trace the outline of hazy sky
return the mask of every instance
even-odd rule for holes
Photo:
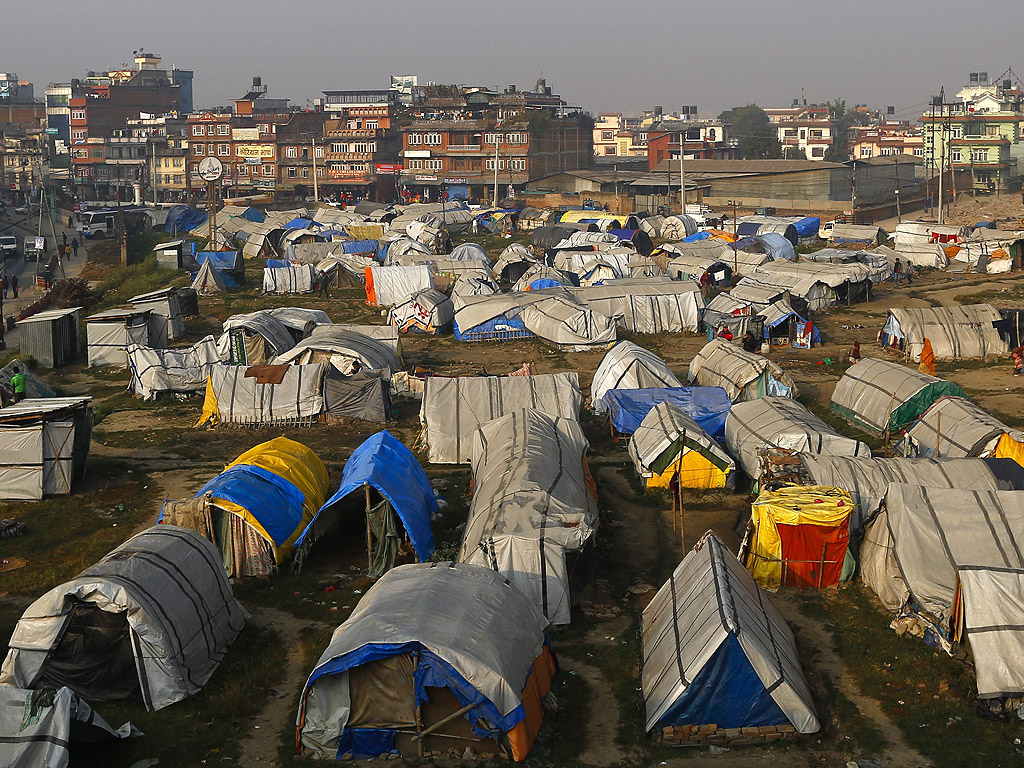
[[[557,94],[592,111],[637,111],[661,104],[667,111],[695,103],[703,115],[754,101],[763,106],[785,106],[803,90],[808,102],[844,98],[848,104],[894,105],[900,118],[916,119],[941,84],[954,94],[972,71],[988,71],[993,78],[1015,63],[1024,77],[1024,61],[1013,58],[1024,12],[1013,0],[975,0],[967,4],[948,0],[862,0],[856,3],[815,0],[713,0],[699,3],[676,0],[628,0],[624,2],[561,0],[519,0],[515,2],[292,0],[177,0],[120,5],[106,0],[35,0],[4,16],[0,67],[33,81],[40,99],[46,84],[131,62],[133,50],[141,47],[162,55],[165,64],[193,70],[196,106],[225,104],[244,93],[254,74],[262,74],[270,96],[289,98],[300,104],[328,89],[388,86],[390,74],[415,74],[425,81],[531,88],[542,73]]]

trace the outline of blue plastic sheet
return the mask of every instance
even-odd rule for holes
[[[356,728],[346,728],[340,736],[336,759],[340,761],[344,755],[349,754],[355,759],[374,759],[382,755],[391,754],[398,754],[395,744],[396,731],[384,729]]]
[[[376,240],[366,240],[362,241],[347,241],[342,243],[342,249],[345,254],[377,254],[379,250],[379,242]]]
[[[310,227],[319,226],[311,219],[301,217],[297,217],[284,225],[284,229],[288,230],[295,229],[309,229]]]
[[[819,217],[806,217],[796,221],[793,225],[800,238],[808,238],[817,236],[821,222]]]
[[[454,334],[456,339],[462,341],[501,340],[507,338],[528,338],[535,335],[527,329],[518,315],[510,318],[505,315],[500,315],[476,326],[463,330],[459,328],[457,315],[453,325]]]
[[[286,542],[302,522],[304,495],[294,484],[273,473],[254,465],[239,465],[224,471],[207,482],[196,494],[197,498],[209,492],[214,498],[232,502],[246,509],[261,525],[278,547]]]
[[[735,636],[730,634],[729,639],[720,646],[686,689],[656,724],[658,728],[676,725],[694,725],[717,724],[719,728],[731,728],[773,726],[787,724],[788,719],[764,687]]]
[[[781,234],[772,232],[754,236],[752,239],[762,244],[765,250],[774,260],[786,260],[791,261],[796,258],[795,248],[792,242]]]
[[[620,434],[633,434],[649,411],[658,403],[669,402],[678,406],[699,424],[705,432],[719,443],[725,438],[725,421],[732,404],[726,391],[720,387],[678,387],[673,388],[621,389],[610,390],[603,396],[613,425]]]
[[[291,262],[286,259],[267,259],[265,267],[268,269],[282,268],[286,268],[291,266]]]
[[[183,205],[177,205],[171,207],[168,211],[168,215],[165,224],[165,231],[169,233],[176,233],[183,234],[205,222],[207,218],[205,213],[189,206]]]
[[[683,242],[695,242],[710,238],[711,236],[709,232],[705,231],[699,231],[695,233],[687,236],[683,238]]]
[[[316,518],[343,498],[367,484],[378,490],[389,502],[401,521],[421,562],[427,560],[434,551],[434,543],[431,528],[431,517],[439,509],[429,480],[413,454],[385,429],[364,441],[351,455],[345,465],[339,489],[320,509],[295,543],[301,545]]]

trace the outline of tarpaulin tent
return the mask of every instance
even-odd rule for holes
[[[718,442],[724,440],[726,418],[732,404],[727,392],[720,387],[680,387],[676,388],[618,389],[608,390],[603,398],[613,427],[619,435],[630,435],[634,433],[649,411],[658,403],[669,402],[679,407],[698,423],[702,429]]]
[[[208,375],[202,413],[196,425],[241,424],[252,426],[307,423],[317,420],[325,410],[324,379],[331,364],[313,363],[306,365],[215,366],[211,368]]]
[[[946,266],[946,259],[942,250],[944,244],[955,244],[966,240],[970,233],[968,227],[961,225],[951,225],[914,221],[905,221],[897,224],[893,237],[893,247],[900,257],[916,265],[925,267]],[[937,254],[942,254],[941,263],[938,263]]]
[[[557,226],[543,226],[533,228],[530,241],[530,245],[543,251],[556,247],[561,242],[568,237],[575,231],[579,231],[575,227]]]
[[[208,336],[187,348],[159,349],[133,344],[127,348],[128,367],[131,374],[129,389],[146,400],[152,400],[161,392],[190,393],[204,391],[211,367],[222,365],[218,352],[216,338]]]
[[[775,363],[760,355],[746,352],[740,347],[725,340],[716,338],[704,346],[691,361],[688,373],[689,382],[705,386],[719,386],[726,390],[733,402],[768,396],[797,397],[796,384]]]
[[[871,457],[870,449],[864,443],[840,434],[797,401],[784,397],[767,397],[735,404],[730,411],[726,420],[725,433],[726,447],[739,462],[745,473],[756,481],[761,477],[760,455],[763,450],[772,447],[798,452],[833,455]]]
[[[684,237],[695,234],[698,230],[698,226],[696,220],[692,217],[688,215],[671,215],[665,217],[660,229],[659,236],[667,240],[682,240]]]
[[[930,341],[936,359],[954,359],[983,358],[1008,354],[1009,350],[1007,343],[1000,335],[994,324],[1000,322],[1002,318],[996,307],[986,304],[934,307],[893,307],[888,310],[886,321],[878,337],[883,346],[900,349],[910,361],[919,362],[925,339]]]
[[[570,273],[541,264],[535,264],[526,270],[519,279],[512,287],[513,292],[527,291],[578,284],[578,278],[570,277]]]
[[[827,239],[831,242],[838,243],[865,243],[877,245],[885,241],[887,237],[885,231],[879,227],[871,225],[835,224],[826,230]],[[819,233],[819,237],[825,236]]]
[[[190,285],[191,288],[201,295],[210,295],[222,292],[228,289],[228,285],[221,273],[213,267],[211,261],[206,260],[192,278]]]
[[[749,216],[738,219],[736,232],[740,237],[763,236],[769,234],[777,234],[785,238],[795,247],[799,240],[799,236],[793,223],[788,220],[762,216]]]
[[[821,222],[820,217],[802,217],[793,221],[793,225],[796,230],[798,237],[802,240],[804,239],[817,237]]]
[[[608,232],[618,238],[622,241],[631,243],[637,252],[644,256],[648,256],[653,252],[654,248],[651,238],[643,229],[609,229]]]
[[[206,213],[185,205],[176,205],[168,209],[167,218],[165,224],[165,232],[174,234],[187,232],[197,227],[206,221],[207,217]]]
[[[846,370],[834,389],[830,409],[844,418],[877,433],[900,430],[914,421],[939,398],[948,395],[965,396],[959,385],[899,364],[874,358],[863,358]]]
[[[310,448],[284,437],[279,437],[249,449],[203,486],[190,501],[179,502],[165,501],[161,514],[162,522],[194,529],[214,543],[220,552],[218,559],[229,576],[264,576],[274,572],[292,553],[296,540],[323,505],[329,489],[328,473],[322,462]]]
[[[178,294],[179,289],[175,287],[170,287],[131,297],[127,302],[137,309],[148,309],[152,310],[151,321],[157,325],[162,322],[166,327],[162,330],[157,329],[156,336],[160,338],[166,337],[170,341],[181,338],[185,332],[183,313],[179,305]]]
[[[525,328],[539,337],[552,343],[574,348],[605,345],[615,341],[617,335],[615,320],[597,312],[566,295],[556,295],[543,302],[530,304],[522,308],[520,317]]]
[[[621,340],[606,352],[594,374],[591,386],[591,399],[595,412],[603,413],[607,408],[603,398],[610,389],[642,389],[660,387],[681,387],[682,385],[663,360],[652,352],[627,340]]]
[[[480,260],[488,264],[491,262],[485,250],[480,245],[470,242],[465,242],[455,247],[447,258],[450,260]]]
[[[906,431],[897,451],[905,455],[941,459],[979,457],[992,458],[1012,458],[1024,466],[1024,431],[1009,427],[967,399],[953,396],[945,396],[934,402]]]
[[[698,283],[706,274],[712,285],[720,285],[728,283],[732,276],[731,262],[721,247],[716,247],[713,251],[703,252],[682,252],[666,249],[666,255],[670,257],[666,267],[666,273],[671,279],[678,280],[688,279]]]
[[[641,682],[646,714],[646,731],[672,726],[716,725],[720,729],[791,724],[800,734],[819,731],[813,700],[799,661],[794,637],[779,611],[761,592],[754,580],[714,534],[708,533],[684,558],[642,613],[642,639]]]
[[[282,318],[267,310],[259,310],[251,313],[231,316],[223,323],[224,331],[218,341],[218,347],[222,359],[234,365],[257,365],[266,363],[295,346],[296,340],[289,327]]]
[[[414,266],[375,266],[366,268],[365,277],[366,303],[372,306],[393,306],[419,290],[435,288],[433,272],[429,266],[421,264]]]
[[[430,521],[439,508],[429,479],[414,456],[400,441],[384,430],[370,437],[357,447],[345,463],[339,488],[320,508],[297,539],[296,546],[306,548],[312,546],[335,522],[336,516],[327,514],[333,507],[350,494],[365,488],[367,502],[371,499],[369,489],[373,488],[384,502],[366,508],[368,530],[374,529],[376,542],[370,576],[376,578],[391,568],[402,536],[394,521],[396,514],[420,562],[427,560],[435,550]]]
[[[535,336],[534,332],[525,326],[521,317],[522,309],[529,304],[549,301],[552,297],[552,291],[522,291],[511,293],[499,293],[470,296],[460,294],[453,297],[455,312],[453,329],[456,339],[469,342],[484,341],[502,341]]]
[[[837,586],[841,578],[849,544],[849,519],[854,507],[849,493],[841,489],[818,486],[785,486],[775,490],[763,490],[751,505],[751,521],[753,529],[745,565],[761,587],[771,590],[788,587],[805,588],[819,588]]]
[[[573,371],[554,374],[502,377],[429,377],[425,379],[420,414],[420,419],[430,461],[434,463],[463,463],[470,460],[473,438],[479,427],[497,418],[526,408],[538,410],[551,416],[577,420],[582,402],[578,374]]]
[[[598,510],[585,465],[585,453],[589,445],[576,419],[557,418],[533,409],[522,409],[483,424],[473,436],[471,454],[474,491],[458,559],[498,571],[531,600],[553,625],[565,625],[571,621],[570,568],[566,561],[566,552],[580,552],[591,540],[598,525]]]
[[[499,293],[499,288],[490,278],[484,277],[460,277],[456,281],[452,289],[452,295],[453,303],[458,296],[469,296],[492,295]]]
[[[65,768],[69,765],[72,747],[76,744],[87,744],[104,740],[131,737],[142,735],[130,722],[115,730],[81,698],[66,686],[55,690],[36,691],[4,685],[0,687],[0,764],[8,768]]]
[[[854,506],[850,524],[851,532],[859,532],[867,521],[877,512],[889,486],[893,483],[924,485],[936,488],[971,490],[1024,490],[1024,468],[1011,459],[957,459],[945,460],[902,458],[876,458],[832,456],[801,453],[797,455],[800,461],[800,474],[807,478],[807,484],[840,488],[850,493]]]
[[[310,336],[273,360],[274,365],[288,364],[305,365],[316,363],[330,363],[340,371],[347,374],[353,372],[354,362],[358,362],[358,368],[374,370],[401,370],[401,361],[396,344],[383,339],[372,338],[363,332],[344,325],[321,325],[314,329]]]
[[[74,482],[84,478],[94,419],[91,396],[30,398],[0,408],[0,499],[39,500],[45,495],[62,495],[70,493]]]
[[[89,366],[105,366],[123,367],[127,365],[126,348],[133,344],[162,348],[167,346],[167,324],[165,319],[155,315],[152,309],[123,308],[106,310],[85,318]]]
[[[366,759],[396,754],[412,758],[424,752],[472,749],[475,754],[510,757],[518,763],[526,759],[544,719],[540,699],[548,693],[557,667],[544,633],[547,621],[525,596],[499,574],[473,565],[450,563],[405,565],[389,571],[362,598],[347,621],[337,628],[304,686],[297,718],[298,743],[321,757],[337,759],[347,756]]]
[[[1024,689],[1024,557],[1016,544],[1024,537],[1024,491],[971,491],[892,483],[885,496],[884,510],[870,525],[861,548],[862,577],[889,610],[915,618],[936,634],[932,638],[948,651],[953,641],[969,645],[977,679],[980,700],[1022,696]]]
[[[542,291],[522,291],[514,293],[459,297],[454,318],[455,337],[462,341],[499,341],[536,336],[553,343],[571,346],[603,345],[614,341],[616,337],[615,321],[580,304],[569,292],[559,289],[546,289]]]
[[[454,315],[454,306],[451,298],[435,289],[424,289],[415,292],[405,299],[397,303],[389,310],[388,317],[389,323],[398,328],[400,332],[415,331],[430,334],[439,334],[451,325]]]
[[[637,472],[644,480],[646,487],[669,488],[674,481],[686,488],[722,488],[732,484],[731,474],[735,471],[735,463],[707,433],[681,408],[664,400],[649,411],[630,439],[628,452]]]
[[[193,531],[163,524],[138,533],[71,580],[50,590],[27,608],[15,628],[0,675],[0,685],[34,688],[66,686],[87,700],[100,701],[140,698],[148,710],[158,710],[198,693],[213,674],[230,645],[243,626],[248,614],[234,598],[216,549]]]
[[[1001,317],[997,324],[997,329],[1002,337],[1007,343],[1008,347],[1012,350],[1024,344],[1024,309],[1002,308],[999,311]]]
[[[269,259],[263,273],[263,279],[262,292],[283,294],[294,293],[313,293],[317,272],[313,265],[309,264],[278,266],[272,266]]]
[[[492,267],[492,276],[496,280],[508,283],[516,283],[528,269],[538,261],[536,257],[526,246],[519,243],[512,243],[501,253]]]
[[[244,258],[242,253],[238,251],[208,251],[206,252],[198,252],[195,256],[197,264],[201,267],[208,262],[213,269],[219,272],[222,279],[233,281],[228,283],[229,287],[234,287],[244,282]]]
[[[0,389],[7,399],[13,399],[13,389],[11,382],[15,367],[25,378],[26,391],[25,395],[26,399],[51,398],[56,396],[56,390],[43,378],[31,370],[26,360],[16,356],[4,366],[0,368]]]
[[[345,374],[332,365],[327,370],[323,380],[324,414],[325,420],[329,422],[339,419],[356,419],[379,423],[384,422],[391,416],[390,377],[391,373],[390,369],[377,370],[363,369],[351,374]]]
[[[692,281],[674,281],[667,278],[628,278],[612,280],[600,285],[569,289],[574,297],[595,311],[614,319],[618,326],[633,333],[689,332],[696,333],[699,327],[704,303],[698,286]]]

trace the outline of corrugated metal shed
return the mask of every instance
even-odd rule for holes
[[[79,353],[79,314],[81,307],[46,311],[24,319],[18,323],[20,338],[20,348],[22,356],[31,356],[41,365],[53,368],[73,362]]]

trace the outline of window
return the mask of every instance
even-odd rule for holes
[[[957,163],[962,162],[962,154],[960,149],[951,149],[950,156],[951,162]]]
[[[339,171],[344,170],[343,164],[339,163],[330,163],[328,167],[333,171]]]
[[[995,137],[1000,136],[999,125],[996,124],[992,125],[986,125],[986,135],[990,137]]]
[[[425,161],[425,169],[428,170],[438,171],[442,170],[442,162],[443,162],[441,158],[434,159],[429,159]]]
[[[175,157],[174,159],[173,157],[173,165],[174,167],[179,168],[183,166],[183,158],[179,157]]]
[[[956,126],[951,128],[951,138],[958,139],[962,138],[963,134],[963,128],[960,126]]]
[[[231,153],[229,144],[217,144],[217,152],[218,156],[230,156]]]
[[[873,150],[871,146],[862,146],[860,149],[860,157],[865,158],[869,158],[873,156]]]
[[[602,141],[609,141],[613,140],[613,131],[602,131],[601,138]]]
[[[103,158],[103,150],[100,148],[95,148],[90,151],[90,156],[93,158]]]
[[[515,171],[526,171],[526,158],[514,158],[509,160],[510,170]]]
[[[286,169],[288,178],[296,178],[298,169],[294,167],[290,167]]]
[[[422,144],[422,134],[408,134],[408,145],[418,145]]]
[[[354,146],[354,152],[369,153],[375,152],[375,142],[357,142]]]
[[[201,156],[205,155],[205,145],[198,143],[192,145],[192,154],[196,156]]]
[[[71,120],[86,120],[86,114],[84,108],[83,110],[71,110]]]
[[[488,133],[484,135],[484,143],[494,145],[501,142],[502,138],[501,134],[492,133]],[[609,139],[611,138],[609,135]]]
[[[988,162],[988,156],[989,152],[988,149],[974,149],[971,154],[971,158],[972,162]]]
[[[784,138],[796,138],[797,134],[796,129],[784,129]]]
[[[346,153],[348,150],[348,145],[343,143],[331,143],[330,153]]]
[[[423,167],[423,161],[420,159],[409,159],[408,162],[408,166],[410,170],[421,170]]]
[[[259,134],[265,134],[269,133],[269,124],[259,124],[257,127]]]
[[[71,134],[73,140],[85,140],[87,136],[87,131],[83,129],[73,130]]]
[[[369,120],[365,122],[365,128],[368,130],[377,130],[379,124],[377,120]]]
[[[173,177],[173,183],[176,185],[180,185],[184,183],[184,179],[183,175],[179,174],[175,174]]]
[[[710,128],[707,132],[707,137],[709,141],[716,141],[716,129]]]
[[[526,143],[526,135],[519,133],[510,133],[506,135],[506,142],[511,145],[522,145]]]
[[[824,157],[825,152],[823,147],[813,147],[811,151],[812,157]]]
[[[285,154],[286,158],[297,158],[298,154],[297,147],[293,146],[289,146],[285,148]]]
[[[319,145],[314,147],[314,154],[315,158],[322,159],[324,156],[324,147],[321,145]]]
[[[349,120],[347,123],[347,127],[349,130],[353,130],[358,129],[358,121],[356,120]]]
[[[812,129],[810,132],[810,137],[813,138],[821,138],[822,136],[822,131],[819,129]]]
[[[604,155],[616,155],[617,151],[615,146],[606,146],[604,149]]]
[[[274,167],[271,165],[262,165],[262,176],[273,177],[274,175]]]
[[[205,126],[200,124],[194,124],[192,127],[192,136],[205,136]]]
[[[248,170],[246,164],[237,164],[236,168],[236,172],[238,176],[244,176],[248,175]]]
[[[217,134],[221,136],[230,135],[230,129],[228,125],[224,124],[217,125]]]
[[[801,129],[799,133],[799,138],[801,139],[805,139],[806,137],[806,130],[802,129]]]
[[[914,147],[913,152],[914,157],[924,157],[924,147]]]
[[[495,158],[488,158],[485,163],[486,170],[494,171],[495,167]],[[498,158],[498,170],[505,170],[505,158]]]
[[[191,173],[192,175],[196,175],[198,174],[199,164],[194,162],[191,166]]]
[[[424,144],[428,145],[439,146],[442,142],[440,133],[429,133],[424,135]]]
[[[306,167],[301,168],[301,177],[306,179],[310,178],[310,168]]]

